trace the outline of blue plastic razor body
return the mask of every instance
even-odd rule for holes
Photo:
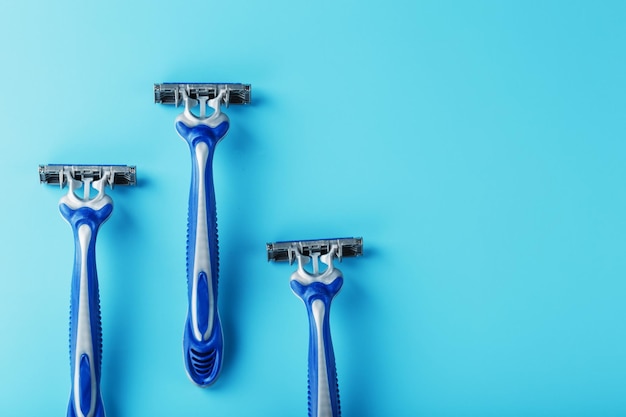
[[[339,393],[334,351],[332,343],[330,327],[330,310],[331,302],[343,285],[343,279],[341,271],[332,266],[332,258],[328,258],[329,266],[323,273],[310,273],[302,268],[308,257],[298,255],[299,269],[291,275],[290,285],[293,291],[304,303],[307,310],[309,325],[308,380],[308,391],[309,417],[339,417],[341,413],[340,408]]]
[[[188,310],[184,333],[184,357],[187,374],[193,382],[200,386],[208,386],[215,382],[221,370],[223,351],[223,336],[217,305],[219,266],[217,223],[215,195],[212,168],[212,162],[216,146],[229,130],[229,122],[227,116],[219,111],[219,105],[214,114],[207,118],[196,118],[187,109],[176,121],[176,129],[179,134],[189,145],[192,163],[188,218],[187,257]]]
[[[73,198],[62,197],[59,206],[60,212],[72,228],[75,242],[75,250],[71,289],[70,327],[71,390],[67,417],[105,417],[100,390],[102,346],[102,331],[100,311],[99,293],[95,254],[97,234],[100,226],[112,213],[113,206],[112,200],[105,194],[101,199],[84,201]]]

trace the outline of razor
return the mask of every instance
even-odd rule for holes
[[[105,413],[100,391],[102,345],[102,331],[95,249],[98,230],[112,213],[113,201],[105,191],[107,185],[112,188],[116,185],[131,186],[136,184],[136,170],[134,166],[114,165],[39,165],[40,183],[56,185],[63,189],[67,184],[69,191],[59,200],[59,209],[63,217],[71,226],[75,242],[74,261],[71,285],[70,312],[70,347],[71,389],[67,417],[104,417]],[[77,194],[82,187],[82,197]]]
[[[223,335],[217,305],[219,264],[216,207],[212,165],[216,146],[227,133],[230,125],[228,116],[221,111],[222,106],[250,103],[251,86],[247,84],[225,83],[163,83],[154,85],[154,103],[184,105],[184,111],[175,119],[175,127],[178,133],[189,145],[191,156],[191,181],[189,197],[187,245],[187,267],[188,309],[183,342],[185,368],[190,379],[196,384],[203,387],[213,384],[221,372],[223,352]],[[198,115],[191,112],[196,106],[199,111]]]
[[[297,270],[290,276],[290,285],[292,290],[305,304],[307,311],[309,324],[308,391],[309,417],[337,417],[341,416],[339,397],[338,382],[335,363],[334,349],[332,344],[329,319],[331,302],[343,285],[343,273],[334,266],[334,260],[362,255],[362,238],[339,238],[335,239],[309,240],[270,243],[266,245],[268,261],[286,261],[291,264],[296,260],[298,265]],[[311,262],[312,272],[307,271],[304,266]],[[325,270],[320,271],[320,261],[326,265]]]

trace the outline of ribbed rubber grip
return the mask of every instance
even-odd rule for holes
[[[308,380],[309,386],[309,417],[337,417],[341,416],[337,374],[336,369],[334,351],[332,343],[330,327],[330,311],[331,301],[340,289],[343,283],[343,276],[337,276],[333,281],[327,284],[322,282],[313,282],[307,285],[292,279],[290,283],[292,289],[297,296],[302,299],[307,309],[309,324]]]
[[[70,340],[71,390],[67,417],[105,417],[100,390],[102,351],[102,330],[100,312],[99,290],[95,255],[97,234],[100,226],[111,214],[113,206],[110,202],[96,209],[88,207],[71,208],[62,202],[58,205],[61,213],[71,226],[74,234],[75,246],[74,264],[71,287],[70,318]]]
[[[188,312],[184,335],[184,350],[186,371],[193,382],[201,386],[208,386],[215,382],[221,370],[223,351],[223,335],[217,305],[219,270],[219,261],[217,219],[212,167],[212,163],[216,145],[228,131],[229,121],[223,121],[216,126],[210,126],[202,124],[190,127],[179,120],[176,124],[177,132],[189,143],[192,166],[189,200],[187,250]]]

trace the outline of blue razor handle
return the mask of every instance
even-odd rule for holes
[[[212,162],[216,146],[229,130],[229,121],[227,116],[219,110],[218,100],[210,100],[209,105],[215,106],[215,112],[209,117],[195,117],[189,110],[187,103],[185,111],[177,119],[175,126],[178,133],[189,145],[192,163],[188,218],[187,258],[188,311],[184,333],[184,357],[187,374],[193,382],[202,387],[209,386],[215,382],[221,370],[223,353],[223,335],[217,306],[219,267],[217,223],[215,195],[212,168]]]
[[[332,265],[332,253],[321,257],[326,257],[327,269],[322,273],[317,273],[317,256],[313,257],[315,271],[312,275],[302,267],[309,258],[298,253],[297,257],[299,265],[298,270],[293,273],[290,280],[290,285],[293,291],[304,303],[307,310],[309,325],[308,380],[309,392],[309,417],[337,417],[341,415],[340,408],[338,382],[333,348],[330,329],[330,310],[331,302],[343,285],[343,279],[341,271]]]
[[[72,228],[75,242],[75,250],[71,289],[70,324],[71,391],[67,414],[68,417],[105,417],[100,390],[102,346],[102,331],[100,311],[99,293],[95,254],[97,233],[102,223],[106,221],[112,212],[113,206],[112,199],[102,191],[103,183],[97,198],[90,199],[87,195],[83,200],[73,194],[74,187],[70,186],[70,192],[59,201],[59,211]],[[79,182],[67,178],[74,183]],[[89,187],[88,182],[84,187]]]

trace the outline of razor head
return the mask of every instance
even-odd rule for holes
[[[101,179],[108,173],[108,178],[107,182],[112,188],[116,185],[127,186],[132,186],[136,185],[136,167],[125,165],[77,165],[49,164],[47,165],[39,165],[39,171],[40,183],[49,184],[57,184],[63,187],[67,181],[65,174],[69,174],[74,180],[81,181],[88,179],[92,181],[96,181]]]
[[[204,98],[209,99],[214,99],[219,95],[221,91],[225,92],[223,99],[226,106],[233,104],[249,104],[251,100],[251,85],[238,83],[162,83],[158,84],[154,84],[154,97],[155,103],[166,104],[173,104],[177,107],[184,101],[184,94],[191,99],[199,101]]]
[[[329,253],[334,245],[338,247],[336,255],[340,262],[343,257],[354,257],[362,255],[363,240],[361,237],[355,238],[349,238],[319,239],[315,240],[289,241],[270,243],[266,245],[268,261],[277,261],[275,262],[287,261],[291,264],[298,253],[305,256],[309,256],[312,254],[318,254],[323,255]]]

